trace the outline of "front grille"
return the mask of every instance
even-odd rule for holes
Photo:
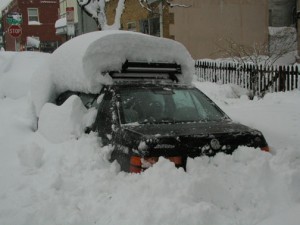
[[[219,152],[222,152],[228,154],[232,154],[232,152],[240,146],[256,147],[260,147],[259,144],[254,141],[253,135],[249,134],[225,134],[221,135],[217,135],[199,138],[195,137],[187,137],[181,138],[181,142],[186,143],[183,148],[187,150],[187,156],[192,158],[204,155],[213,156]],[[216,140],[220,143],[218,148],[212,146],[212,140]]]

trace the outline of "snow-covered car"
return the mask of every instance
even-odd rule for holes
[[[111,144],[114,149],[111,155],[111,161],[115,160],[121,165],[121,170],[129,172],[140,172],[157,162],[160,156],[167,158],[177,166],[185,168],[187,157],[212,156],[219,152],[230,154],[240,145],[258,148],[268,151],[268,146],[261,132],[233,122],[218,106],[198,89],[192,86],[178,83],[176,77],[181,70],[177,64],[126,63],[121,72],[111,72],[110,75],[115,83],[103,87],[99,95],[92,94],[88,95],[69,91],[62,94],[57,100],[57,104],[61,104],[69,96],[74,94],[79,96],[87,107],[95,106],[98,110],[95,122],[89,130],[96,131],[101,138],[104,145]],[[97,104],[98,98],[102,99],[101,103]]]
[[[88,129],[98,133],[102,140],[103,145],[111,144],[113,148],[110,161],[116,160],[120,165],[123,171],[132,172],[140,172],[157,162],[160,157],[164,157],[175,163],[176,166],[185,168],[188,157],[196,157],[204,155],[213,156],[218,152],[231,153],[241,145],[269,150],[267,143],[261,132],[233,122],[214,102],[192,85],[194,70],[194,62],[187,50],[179,42],[130,32],[114,31],[116,32],[96,32],[76,38],[66,43],[53,53],[53,59],[49,69],[47,88],[37,87],[42,93],[33,93],[32,97],[39,96],[34,104],[37,115],[44,102],[53,101],[53,96],[57,96],[56,101],[57,105],[61,105],[72,95],[78,95],[86,107],[97,109],[97,114],[93,123]]]

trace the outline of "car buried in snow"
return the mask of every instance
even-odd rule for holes
[[[98,133],[102,140],[103,145],[111,144],[113,148],[110,161],[116,160],[120,165],[123,171],[132,172],[140,172],[157,162],[160,157],[164,157],[175,163],[176,166],[186,168],[187,157],[213,156],[219,152],[231,154],[240,145],[259,148],[268,152],[268,145],[262,133],[258,131],[234,122],[211,100],[199,90],[192,85],[195,68],[194,61],[187,49],[180,43],[173,40],[146,35],[135,32],[117,31],[103,31],[87,33],[74,38],[65,43],[52,53],[48,67],[36,75],[36,83],[32,84],[31,95],[34,99],[33,106],[38,118],[44,103],[56,101],[57,105],[61,105],[71,95],[78,95],[87,108],[94,107],[97,111],[97,116],[88,129]]]
[[[103,145],[111,144],[113,148],[110,161],[116,160],[120,165],[122,171],[131,172],[140,172],[146,169],[158,161],[159,157],[166,157],[178,167],[186,168],[187,157],[193,158],[205,155],[212,156],[220,152],[231,154],[239,145],[259,148],[269,152],[268,145],[262,133],[258,131],[232,121],[215,103],[199,90],[191,85],[179,84],[177,78],[181,71],[180,64],[168,63],[125,62],[121,71],[109,73],[114,82],[104,86],[99,94],[87,94],[71,92],[64,92],[57,100],[57,105],[61,104],[67,97],[73,94],[79,95],[87,107],[95,106],[99,109],[94,125],[89,129],[98,133],[102,140]],[[97,104],[97,99],[101,98],[101,103]]]

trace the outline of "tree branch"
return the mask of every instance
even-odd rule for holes
[[[192,6],[193,5],[189,5],[181,4],[173,3],[169,0],[165,0],[166,4],[170,6],[171,7],[181,7],[188,8]]]

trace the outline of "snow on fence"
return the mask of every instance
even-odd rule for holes
[[[215,62],[201,61],[199,60],[195,62],[196,74],[199,81],[207,81],[219,83],[223,84],[230,83],[236,84],[242,87],[252,91],[257,95],[260,95],[268,92],[289,91],[295,89],[300,89],[300,77],[299,79],[300,72],[297,66],[279,66],[275,65],[271,66],[257,66],[249,64],[247,65],[240,65],[233,63],[223,62]]]

